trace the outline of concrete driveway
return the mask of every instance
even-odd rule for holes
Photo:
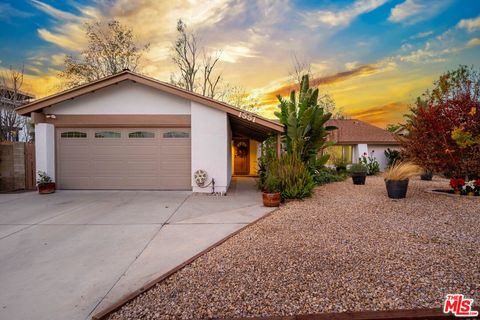
[[[11,194],[0,194],[0,319],[87,319],[127,294],[168,271],[233,232],[271,211],[261,205],[260,194],[255,190],[253,178],[242,178],[233,181],[231,191],[227,197],[196,195],[186,192],[160,191],[60,191],[51,195],[39,195],[35,193]]]

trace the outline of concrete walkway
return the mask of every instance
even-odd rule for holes
[[[51,195],[39,195],[35,193],[11,194],[0,194],[0,319],[88,319],[122,297],[158,277],[235,231],[271,211],[261,205],[261,198],[252,178],[238,178],[233,180],[229,195],[225,197],[217,196],[195,195],[188,192],[158,191],[60,191]]]

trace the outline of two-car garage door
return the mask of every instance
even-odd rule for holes
[[[56,130],[57,140],[57,184],[60,189],[121,189],[186,190],[191,189],[191,141],[189,128],[60,128]]]

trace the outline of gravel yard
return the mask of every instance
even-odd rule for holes
[[[423,192],[428,188],[448,188],[448,181],[436,178],[431,183],[414,178],[411,182],[406,200],[389,200],[382,177],[368,177],[366,186],[354,186],[350,180],[319,187],[311,199],[288,203],[270,216],[243,231],[135,299],[110,316],[110,319],[197,319],[224,317],[281,315],[334,312],[441,307],[446,293],[462,293],[476,300],[476,306],[480,300],[480,199],[457,198]]]

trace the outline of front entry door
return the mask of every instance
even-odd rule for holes
[[[249,143],[249,139],[234,139],[234,175],[248,175],[250,170],[249,165],[250,160],[249,155],[249,151],[250,147]]]

